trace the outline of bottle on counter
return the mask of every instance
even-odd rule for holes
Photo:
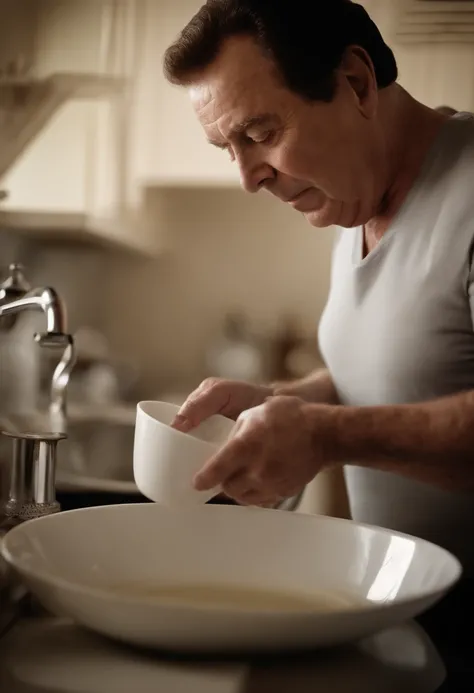
[[[240,312],[236,311],[227,314],[224,319],[221,333],[208,350],[206,356],[206,367],[209,373],[217,377],[228,379],[252,382],[261,382],[263,378],[263,354],[255,337],[251,334],[246,317]]]
[[[304,377],[321,365],[316,341],[308,340],[299,324],[297,316],[289,313],[281,318],[279,327],[273,342],[271,353],[271,373],[270,380],[275,381],[288,381]]]

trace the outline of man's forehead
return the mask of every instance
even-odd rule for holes
[[[249,37],[236,37],[227,42],[216,59],[189,87],[190,97],[198,117],[207,132],[209,139],[214,141],[244,132],[250,128],[276,121],[281,97],[281,85],[275,77],[273,65]]]
[[[249,37],[233,37],[225,42],[219,54],[207,68],[196,76],[195,83],[190,85],[191,97],[198,99],[203,103],[212,99],[221,104],[228,110],[236,108],[241,101],[252,103],[256,101],[263,92],[268,93],[282,86],[276,76],[274,64]]]
[[[253,127],[265,126],[275,124],[280,121],[278,105],[273,99],[266,97],[264,92],[255,87],[241,91],[235,83],[230,85],[230,88],[213,88],[214,86],[204,82],[189,89],[193,106],[201,123],[209,133],[211,139],[215,139],[213,131],[217,130],[220,135],[227,137],[244,133]]]
[[[243,111],[253,110],[260,111],[262,106],[262,102],[268,102],[269,90],[262,82],[256,74],[248,77],[231,74],[227,75],[209,71],[197,82],[189,87],[189,93],[194,106],[198,111],[214,110],[216,117],[232,112],[236,113],[242,110],[241,119],[245,117]]]

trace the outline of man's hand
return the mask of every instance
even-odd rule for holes
[[[209,378],[202,382],[196,390],[189,395],[172,424],[177,429],[183,432],[188,432],[212,415],[219,414],[235,420],[244,411],[261,404],[274,393],[271,388],[238,381],[233,381],[214,378]]]
[[[220,484],[226,495],[243,504],[271,506],[281,500],[295,495],[302,490],[329,461],[324,447],[325,431],[331,420],[332,407],[310,405],[297,397],[280,396],[268,398],[264,403],[238,416],[236,429],[232,438],[203,468],[195,478],[194,485],[199,490],[210,489]],[[320,425],[315,426],[316,414]]]
[[[206,381],[188,400],[182,410],[185,420],[176,422],[176,427],[188,431],[212,414],[219,413],[237,419],[245,411],[238,423],[235,436],[208,462],[195,479],[196,488],[205,489],[221,483],[226,494],[245,504],[271,505],[300,491],[322,468],[348,463],[396,473],[449,490],[474,492],[474,390],[425,402],[411,404],[358,407],[315,403],[317,375],[311,379],[311,392],[300,391],[302,399],[288,391],[280,395],[274,389],[234,382],[214,380]]]

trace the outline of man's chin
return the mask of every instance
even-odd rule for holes
[[[338,225],[338,221],[335,215],[331,215],[323,212],[321,210],[317,211],[313,210],[312,211],[304,212],[302,213],[308,223],[315,228],[322,229]]]
[[[322,229],[335,226],[349,229],[366,223],[370,217],[370,214],[365,215],[368,219],[362,218],[360,207],[355,205],[331,204],[316,210],[309,210],[302,213],[311,226]]]

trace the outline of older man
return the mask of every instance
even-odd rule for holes
[[[165,54],[165,74],[171,82],[186,87],[210,144],[225,150],[239,168],[242,184],[248,192],[268,191],[305,216],[313,227],[338,226],[329,299],[320,324],[320,347],[328,368],[292,384],[264,386],[215,380],[205,381],[186,401],[174,425],[186,431],[217,411],[240,421],[236,435],[199,473],[194,484],[202,489],[221,483],[227,494],[243,503],[267,505],[301,490],[322,469],[344,464],[353,518],[425,536],[453,550],[474,571],[472,536],[474,529],[474,270],[472,264],[474,229],[474,119],[466,113],[449,118],[417,102],[398,84],[395,57],[362,7],[348,0],[304,1],[208,0]]]

